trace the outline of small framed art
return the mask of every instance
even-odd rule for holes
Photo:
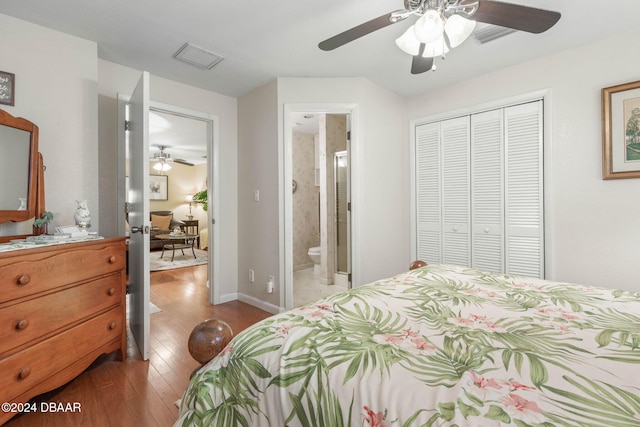
[[[0,104],[14,106],[15,100],[15,74],[7,72],[0,71]]]
[[[602,88],[602,121],[603,143],[603,179],[640,178],[640,81]]]
[[[161,200],[165,201],[168,200],[168,176],[164,175],[150,175],[149,180],[150,200]]]

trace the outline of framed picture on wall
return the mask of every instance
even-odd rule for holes
[[[0,71],[0,103],[5,105],[14,106],[15,98],[15,74],[7,72]]]
[[[640,178],[640,81],[636,81],[602,89],[603,139],[603,179]]]
[[[168,200],[168,176],[164,175],[150,175],[149,178],[150,200],[161,200],[165,201]]]

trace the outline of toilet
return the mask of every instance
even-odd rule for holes
[[[321,247],[319,246],[315,246],[317,247],[313,247],[309,248],[308,253],[309,258],[313,261],[314,265],[314,274],[320,274],[321,252]]]

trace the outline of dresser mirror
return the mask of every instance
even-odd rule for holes
[[[11,221],[16,222],[27,221],[37,215],[39,194],[38,183],[40,179],[38,165],[39,161],[38,144],[38,127],[26,119],[14,117],[4,110],[0,110],[0,184],[0,224]]]

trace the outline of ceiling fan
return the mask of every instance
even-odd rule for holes
[[[166,171],[171,169],[169,163],[173,163],[173,162],[189,166],[194,166],[194,164],[183,159],[177,159],[171,158],[170,154],[166,153],[165,149],[169,147],[163,145],[159,145],[156,147],[160,149],[159,153],[154,153],[152,160],[158,162],[153,168],[160,171]]]
[[[533,33],[541,33],[552,27],[560,18],[560,13],[552,11],[492,0],[404,0],[404,9],[391,12],[347,30],[319,43],[319,48],[325,51],[330,51],[375,31],[404,20],[413,15],[421,16],[396,42],[398,47],[413,56],[411,74],[419,74],[435,68],[434,57],[443,56],[452,48],[458,46],[473,32],[476,22],[480,22]]]

